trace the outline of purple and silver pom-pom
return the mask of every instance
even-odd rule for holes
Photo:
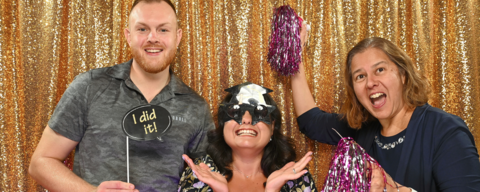
[[[370,187],[372,171],[371,164],[380,167],[377,161],[367,154],[364,149],[360,146],[350,137],[345,137],[340,140],[331,162],[328,175],[325,180],[323,192],[342,191],[369,191]],[[386,178],[384,174],[384,179],[386,183]]]
[[[294,75],[298,71],[301,60],[301,48],[300,29],[303,20],[299,17],[291,7],[287,5],[276,8],[274,11],[272,21],[270,41],[268,57],[268,61],[273,69],[280,74],[285,76]]]

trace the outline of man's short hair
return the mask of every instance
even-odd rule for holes
[[[130,11],[130,14],[134,8],[137,4],[141,2],[150,3],[154,2],[158,3],[165,2],[173,9],[175,14],[176,14],[176,10],[174,5],[173,4],[170,0],[135,0]]]

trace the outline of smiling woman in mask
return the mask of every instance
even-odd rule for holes
[[[280,132],[282,123],[280,113],[276,104],[269,94],[270,90],[258,85],[250,83],[244,83],[225,90],[230,93],[223,100],[218,110],[218,118],[219,126],[216,130],[209,132],[208,139],[207,155],[194,161],[187,156],[183,156],[189,167],[183,173],[179,186],[179,191],[206,191],[211,188],[214,192],[231,191],[298,191],[316,191],[312,177],[304,168],[311,159],[311,151],[297,162],[293,162],[296,157],[292,142]]]

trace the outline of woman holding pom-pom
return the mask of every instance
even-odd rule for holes
[[[460,118],[428,104],[429,84],[427,80],[417,69],[407,54],[389,41],[382,38],[375,37],[362,40],[350,50],[344,70],[346,99],[341,109],[341,114],[328,113],[321,110],[316,106],[308,86],[303,64],[299,64],[299,71],[291,79],[294,104],[300,131],[309,137],[320,142],[336,145],[341,139],[335,131],[339,132],[343,137],[352,137],[372,157],[379,163],[380,167],[372,166],[370,191],[480,191],[480,167],[479,156],[472,135],[464,121]],[[302,45],[307,37],[306,25],[303,23],[301,33]]]

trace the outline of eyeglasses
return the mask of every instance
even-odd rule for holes
[[[269,114],[268,111],[267,107],[263,105],[251,106],[253,105],[244,104],[242,105],[228,105],[227,108],[226,113],[227,111],[227,115],[233,118],[243,117],[243,114],[248,110],[251,116],[259,119],[263,119],[267,118],[268,114]],[[253,111],[254,112],[251,112],[249,111]]]
[[[237,123],[241,124],[243,116],[244,115],[246,111],[248,111],[252,117],[252,125],[254,125],[260,121],[270,124],[271,122],[270,116],[271,112],[276,108],[273,106],[258,105],[242,104],[220,104],[220,107],[224,109],[222,110],[227,114],[229,118],[225,119],[224,118],[224,122],[234,119]]]

